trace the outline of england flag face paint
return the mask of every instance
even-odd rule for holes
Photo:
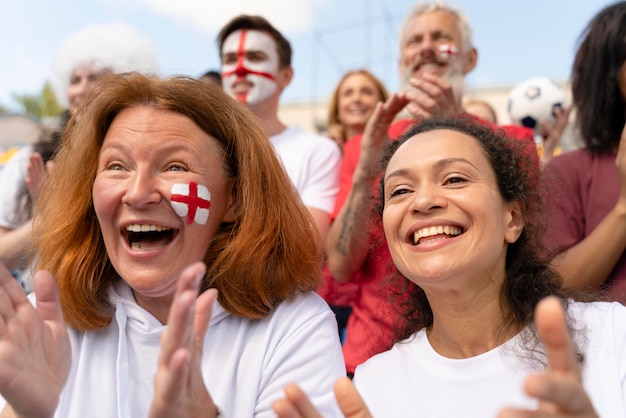
[[[222,78],[225,91],[240,102],[248,104],[257,104],[269,98],[277,89],[276,78],[279,68],[279,59],[275,41],[264,32],[244,29],[233,32],[225,40],[222,47]]]
[[[458,52],[458,49],[453,45],[443,44],[439,46],[438,50],[438,54],[439,58],[443,61],[447,61],[451,60],[457,56]]]
[[[170,203],[177,214],[182,218],[186,218],[187,224],[198,223],[196,224],[205,225],[208,219],[211,198],[210,193],[206,186],[191,182],[192,183],[173,184],[171,190]]]

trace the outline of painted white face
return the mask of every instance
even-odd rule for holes
[[[257,104],[267,99],[277,91],[276,77],[279,69],[279,58],[275,41],[267,34],[261,31],[243,29],[236,31],[229,35],[223,43],[221,59],[222,63],[222,77],[224,90],[239,101],[248,104]]]

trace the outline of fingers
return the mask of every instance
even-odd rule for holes
[[[17,281],[4,265],[4,264],[0,262],[0,289],[7,297],[13,307],[23,303],[27,303],[30,305],[26,297],[26,295],[23,289]]]
[[[460,103],[456,102],[452,86],[448,81],[436,75],[430,73],[426,73],[418,78],[412,78],[409,83],[418,91],[408,91],[407,96],[411,102],[406,108],[415,116],[419,116],[424,118],[428,118],[436,115],[441,116],[453,117],[461,113]]]
[[[337,380],[334,387],[335,395],[340,408],[346,418],[371,418],[371,415],[365,403],[349,378],[345,377]]]
[[[544,373],[530,376],[525,385],[525,389],[528,394],[540,400],[539,410],[543,412],[552,411],[557,411],[573,413],[588,413],[591,417],[595,414],[593,407],[583,387],[580,370],[566,323],[564,310],[560,300],[555,297],[547,297],[537,305],[535,313],[535,320],[537,331],[544,345],[544,349],[548,359],[548,367]]]
[[[401,94],[393,93],[386,101],[383,106],[383,111],[382,122],[387,124],[391,124],[396,117],[399,112],[409,103],[409,101],[405,94]]]
[[[204,339],[208,329],[213,309],[213,304],[217,297],[217,289],[209,289],[202,293],[197,299],[195,305],[195,313],[193,323],[193,328],[196,351],[196,355],[200,356],[203,350]]]
[[[55,278],[50,272],[44,271],[37,271],[34,276],[34,289],[37,299],[37,311],[43,321],[55,321],[64,324],[64,321],[61,307],[59,293]]]
[[[200,367],[194,363],[201,360],[203,338],[198,336],[197,332],[205,333],[210,319],[212,304],[215,299],[216,291],[209,291],[198,297],[198,291],[206,270],[205,266],[202,262],[197,262],[184,269],[180,275],[177,284],[177,289],[169,312],[166,329],[161,339],[161,347],[159,355],[159,366],[155,379],[155,397],[152,404],[150,416],[168,416],[170,410],[194,406],[197,399],[193,397],[201,392],[200,402],[208,400],[204,405],[212,405],[201,378],[197,379],[196,374],[201,374]],[[197,380],[204,391],[192,387]]]
[[[194,343],[193,324],[195,313],[195,304],[199,286],[205,271],[204,263],[198,262],[191,265],[182,272],[177,283],[177,289],[170,310],[167,324],[168,326],[161,339],[161,349],[159,357],[159,363],[166,368],[170,358],[177,349],[181,347],[192,348]]]
[[[555,373],[545,373],[530,376],[526,381],[525,388],[527,394],[541,400],[541,410],[554,410],[580,413],[593,410],[591,403],[580,381],[570,375],[566,375]]]
[[[552,370],[557,370],[569,373],[573,373],[579,376],[579,370],[577,361],[566,324],[563,307],[559,299],[555,297],[548,297],[543,300],[537,305],[535,313],[535,319],[537,330],[542,341],[549,363],[548,367]]]
[[[26,183],[30,193],[34,200],[36,200],[40,192],[43,183],[46,176],[46,171],[42,157],[39,153],[35,152],[30,154],[29,158],[28,171],[28,175],[26,179]]]

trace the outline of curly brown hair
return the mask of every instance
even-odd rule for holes
[[[396,151],[408,140],[421,133],[436,130],[453,130],[475,138],[483,150],[494,171],[500,194],[505,202],[520,201],[524,208],[524,229],[516,242],[508,246],[506,258],[506,277],[500,301],[504,315],[503,331],[519,331],[529,325],[533,328],[534,310],[539,301],[548,295],[556,295],[567,307],[568,295],[562,288],[561,278],[548,264],[542,256],[544,249],[542,242],[545,221],[541,209],[539,170],[523,141],[510,140],[501,129],[497,131],[476,121],[468,116],[452,119],[434,118],[420,121],[395,141],[389,143],[381,158],[381,171],[385,168]],[[426,295],[421,288],[406,278],[396,269],[391,269],[388,284],[394,303],[402,320],[398,325],[395,342],[403,340],[420,330],[433,324],[433,313]],[[381,181],[375,207],[378,224],[382,227],[382,214],[384,207],[384,185]]]

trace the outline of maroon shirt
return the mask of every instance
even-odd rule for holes
[[[547,165],[544,172],[547,182],[549,200],[547,204],[553,212],[547,227],[546,242],[549,248],[557,253],[564,251],[588,236],[614,207],[619,197],[619,179],[615,164],[616,154],[612,153],[593,154],[587,149],[580,149],[563,154],[552,159]],[[603,286],[608,292],[609,299],[626,303],[626,253],[623,253]]]

